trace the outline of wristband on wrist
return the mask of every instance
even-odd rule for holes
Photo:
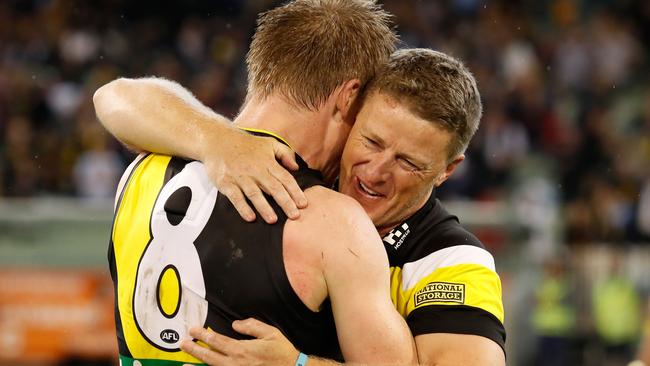
[[[295,366],[306,366],[306,365],[308,361],[308,356],[305,354],[301,352],[300,353],[296,361]]]

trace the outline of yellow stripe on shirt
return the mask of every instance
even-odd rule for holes
[[[133,312],[133,300],[139,263],[151,239],[150,229],[152,212],[159,194],[164,184],[165,173],[172,157],[152,154],[146,157],[132,172],[131,177],[127,183],[120,203],[117,209],[112,236],[117,274],[117,300],[123,332],[126,342],[133,357],[137,359],[163,359],[191,363],[201,363],[197,359],[183,352],[166,352],[157,348],[145,339],[137,327]]]
[[[253,132],[262,133],[270,135],[280,140],[287,145],[290,149],[294,150],[293,148],[285,139],[278,135],[272,132],[266,130],[260,129],[242,127],[238,127],[241,129],[246,131]]]
[[[443,253],[435,252],[424,258],[404,265],[409,271],[408,273],[401,268],[397,267],[391,267],[391,295],[393,302],[400,313],[405,318],[414,310],[421,307],[433,305],[461,305],[474,307],[482,309],[492,314],[503,323],[504,319],[504,313],[501,296],[502,292],[500,279],[497,272],[485,265],[484,257],[465,255],[465,264],[457,249],[454,255],[449,256],[450,251]],[[472,250],[474,254],[478,253]]]

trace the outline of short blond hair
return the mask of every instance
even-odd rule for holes
[[[391,27],[391,16],[372,0],[295,0],[260,15],[257,28],[246,58],[248,70],[248,100],[253,97],[263,99],[276,92],[298,106],[314,109],[322,105],[338,86],[349,80],[359,79],[364,86],[385,63],[394,50],[397,38]]]
[[[478,128],[482,113],[482,104],[475,78],[461,61],[443,53],[429,49],[400,49],[392,54],[388,63],[367,86],[366,94],[377,92],[387,95],[406,106],[414,114],[454,134],[447,149],[449,162],[464,152]]]

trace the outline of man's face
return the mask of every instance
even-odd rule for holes
[[[358,115],[344,149],[341,161],[339,191],[356,199],[364,208],[382,236],[419,209],[425,203],[434,187],[442,183],[451,173],[456,165],[462,158],[451,164],[447,164],[447,147],[452,138],[452,134],[413,114],[403,105],[391,98],[380,93],[374,93],[367,98]]]

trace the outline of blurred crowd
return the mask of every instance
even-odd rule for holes
[[[642,0],[558,0],[538,1],[446,0],[380,0],[394,16],[403,47],[430,47],[461,58],[477,78],[484,103],[484,116],[479,130],[467,152],[467,159],[437,194],[443,199],[509,203],[515,213],[516,226],[526,229],[521,241],[526,242],[535,263],[543,263],[534,279],[521,272],[509,278],[506,261],[504,279],[505,302],[525,299],[509,312],[509,345],[522,349],[526,334],[536,334],[537,357],[530,351],[527,364],[600,364],[618,364],[616,359],[629,359],[639,336],[645,296],[650,290],[649,250],[638,252],[641,243],[650,243],[650,2]],[[236,114],[245,94],[246,72],[243,62],[258,13],[281,3],[276,0],[189,0],[173,2],[146,0],[8,0],[0,1],[0,197],[76,197],[91,200],[111,198],[125,165],[135,156],[104,131],[95,118],[91,95],[100,86],[118,77],[160,76],[174,80],[188,88],[206,105],[231,118]],[[579,245],[587,243],[609,243],[609,249]]]
[[[394,15],[403,46],[436,48],[462,59],[476,75],[485,105],[481,128],[467,152],[467,160],[439,193],[442,198],[515,201],[525,209],[528,201],[550,205],[552,215],[558,215],[564,243],[601,242],[623,243],[647,240],[650,236],[650,72],[650,3],[642,0],[607,1],[603,0],[496,1],[480,0],[418,1],[384,0],[384,7]],[[246,73],[243,61],[258,12],[280,3],[276,1],[235,0],[166,2],[114,0],[97,1],[65,0],[9,0],[0,2],[0,197],[26,197],[60,195],[92,199],[110,197],[125,165],[134,156],[108,135],[96,121],[92,105],[92,93],[102,84],[120,76],[137,77],[153,75],[172,79],[189,88],[204,104],[229,117],[235,116],[245,93]]]

